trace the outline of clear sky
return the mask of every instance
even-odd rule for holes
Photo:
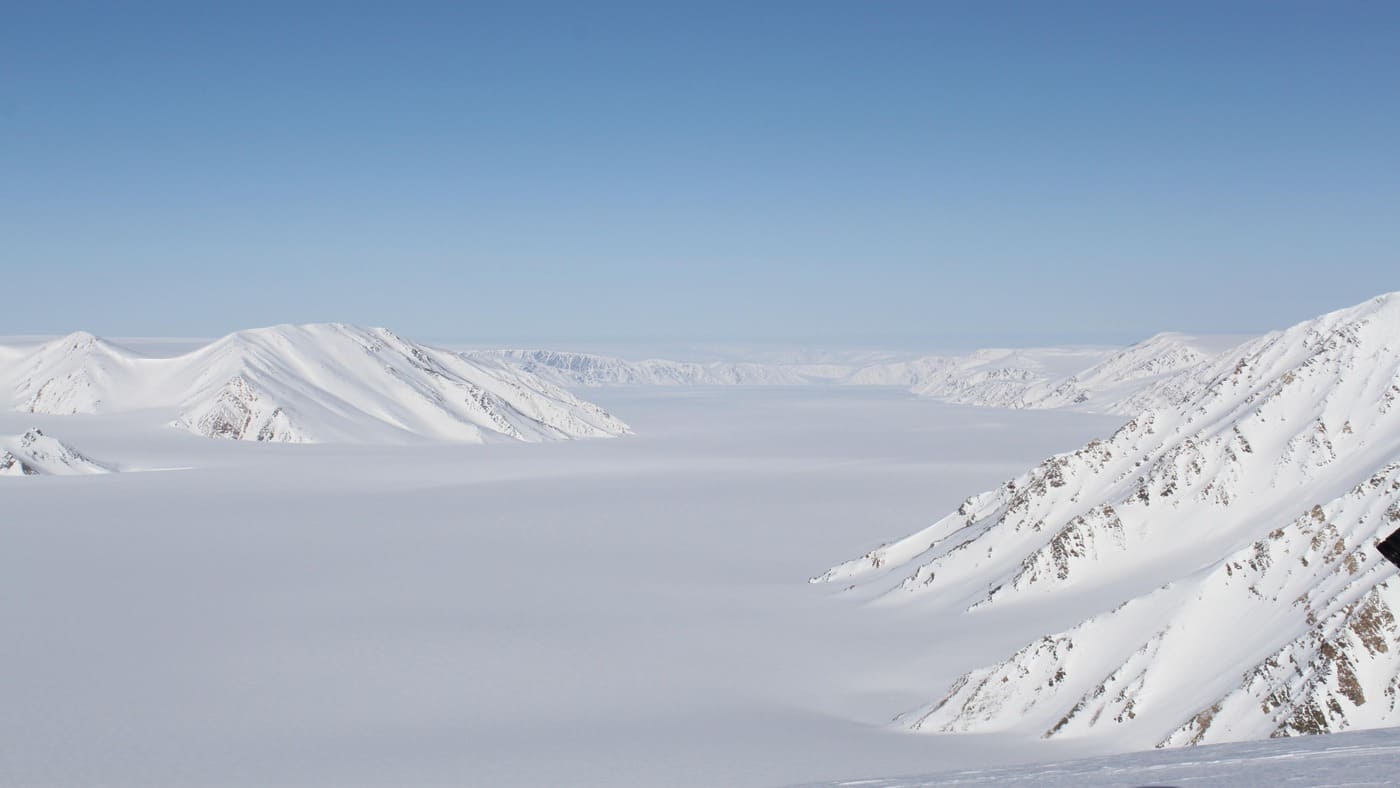
[[[1243,332],[1278,327],[1400,287],[1400,2],[917,2],[566,3],[0,2],[0,333],[56,333],[81,328],[108,335],[212,335],[267,323],[336,320],[389,326],[413,338],[491,341],[760,340],[854,345],[1133,340],[1162,329]]]

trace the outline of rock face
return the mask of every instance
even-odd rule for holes
[[[533,441],[624,435],[629,428],[604,410],[518,368],[496,361],[467,359],[458,354],[415,344],[384,329],[365,329],[339,324],[270,327],[232,334],[194,352],[173,358],[149,358],[125,351],[86,334],[75,334],[46,344],[0,369],[0,384],[8,381],[16,409],[35,413],[60,414],[154,410],[169,412],[174,425],[210,438],[272,442],[388,442],[422,439],[480,442],[498,439]]]
[[[196,400],[185,409],[175,423],[179,426],[206,437],[233,440],[252,440],[266,442],[305,442],[309,440],[291,422],[285,411],[274,403],[270,395],[259,392],[246,375],[239,373],[209,396]]]
[[[112,468],[87,457],[66,444],[45,434],[39,428],[31,428],[20,436],[0,437],[0,476],[79,475],[110,473]]]
[[[970,672],[933,703],[899,718],[909,728],[932,732],[1014,730],[1048,737],[1110,734],[1134,747],[1211,742],[1399,723],[1400,631],[1393,620],[1400,589],[1372,544],[1400,525],[1400,294],[1391,294],[1255,340],[1203,366],[1185,365],[1185,376],[1153,394],[1162,406],[1138,414],[1110,437],[1048,460],[1002,486],[968,499],[960,508],[921,532],[833,568],[814,581],[839,581],[888,603],[934,595],[963,604],[974,617],[991,608],[1025,604],[1103,605],[1074,627],[1033,641],[1001,663]]]

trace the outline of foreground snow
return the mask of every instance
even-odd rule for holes
[[[832,604],[824,588],[802,582],[811,566],[998,479],[1052,450],[1112,428],[1117,418],[1056,411],[999,413],[915,399],[888,389],[798,387],[789,389],[618,389],[596,394],[637,428],[629,440],[467,445],[277,444],[203,440],[162,426],[160,414],[112,413],[75,417],[0,412],[0,434],[19,434],[36,425],[96,458],[165,471],[0,482],[0,624],[7,634],[0,670],[11,677],[0,712],[0,785],[214,785],[771,786],[851,774],[911,773],[1080,755],[1061,743],[910,736],[885,725],[892,713],[918,703],[930,670],[923,634],[903,627],[906,616]],[[930,625],[946,628],[949,663],[936,670],[947,679],[997,656],[1010,644],[995,630],[958,628],[951,616]]]
[[[915,776],[850,780],[811,784],[806,788],[915,788],[948,785],[1045,786],[1070,788],[1099,785],[1320,786],[1393,786],[1400,771],[1400,729],[1384,729],[1333,735],[1206,746],[1182,750],[1150,751],[1070,761],[1003,768],[965,770]]]

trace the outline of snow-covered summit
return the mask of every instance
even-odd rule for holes
[[[129,353],[87,332],[79,331],[45,343],[29,354],[12,356],[8,363],[14,370],[8,377],[15,379],[14,394],[21,410],[34,413],[59,414],[94,413],[104,410],[106,393],[121,385],[130,368]]]
[[[149,358],[125,351],[88,334],[75,334],[44,344],[0,369],[0,384],[8,383],[15,409],[52,415],[157,409],[171,411],[173,424],[208,437],[279,442],[352,441],[393,441],[411,437],[476,442],[499,438],[529,441],[625,435],[627,426],[600,408],[513,366],[416,344],[381,328],[368,329],[339,324],[279,325],[234,333],[193,352],[170,358]]]
[[[997,665],[970,672],[937,701],[902,718],[904,725],[923,731],[1023,730],[1043,737],[1113,733],[1129,744],[1152,746],[1369,727],[1400,722],[1400,631],[1394,623],[1400,591],[1371,544],[1400,525],[1400,295],[1391,294],[1264,336],[1191,371],[1190,384],[1164,396],[1164,407],[1140,413],[1110,437],[1054,457],[996,489],[972,497],[929,528],[827,571],[818,581],[837,581],[888,602],[924,599],[965,606],[976,615],[989,608],[1020,604],[1065,604],[1083,612],[1083,624],[1035,641]]]

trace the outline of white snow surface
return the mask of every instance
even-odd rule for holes
[[[951,785],[968,786],[988,785],[1078,788],[1082,786],[1181,786],[1185,785],[1274,787],[1279,786],[1391,786],[1400,772],[1400,729],[1388,729],[1323,736],[1206,746],[1183,750],[1149,751],[1078,760],[1002,768],[962,770],[915,776],[850,780],[808,784],[805,788],[916,788]]]
[[[826,588],[803,582],[813,566],[1013,472],[1043,454],[1111,429],[1121,418],[1059,411],[991,411],[920,400],[886,388],[787,387],[599,389],[603,403],[635,426],[636,436],[615,441],[297,445],[211,440],[170,428],[160,413],[115,411],[79,416],[0,412],[0,435],[38,427],[99,458],[164,471],[0,481],[0,624],[7,634],[0,670],[11,677],[0,712],[0,785],[396,785],[769,786],[848,775],[922,772],[1074,757],[1098,750],[993,736],[966,741],[909,735],[886,725],[891,714],[920,702],[929,670],[926,636],[905,615],[834,604]],[[1003,633],[957,629],[951,617],[945,640],[948,679],[1011,646]]]
[[[265,442],[397,442],[419,439],[477,442],[506,438],[530,442],[570,438],[619,436],[628,432],[626,425],[602,409],[510,365],[415,344],[381,328],[367,329],[340,324],[285,325],[234,333],[198,349],[175,356],[143,356],[82,331],[28,348],[10,348],[0,355],[0,401],[9,396],[9,407],[26,413],[59,415],[159,411],[175,426],[206,437]]]
[[[1171,387],[1159,396],[1170,405],[1138,414],[1110,437],[1053,457],[999,487],[972,497],[932,526],[830,570],[814,580],[841,583],[852,595],[890,605],[922,598],[967,610],[968,625],[994,610],[1057,602],[1059,616],[1077,622],[1033,640],[999,662],[966,673],[930,703],[899,718],[911,730],[939,733],[1014,732],[1033,738],[1105,738],[1123,747],[1173,746],[1400,724],[1400,584],[1372,544],[1400,526],[1400,295],[1389,294],[1261,338],[1189,372],[1195,386]]]

